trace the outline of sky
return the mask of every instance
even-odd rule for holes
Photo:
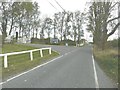
[[[63,10],[59,7],[55,1],[55,0],[34,0],[37,1],[39,3],[40,9],[42,15],[52,15],[56,12],[62,12]],[[74,11],[78,10],[83,11],[85,7],[86,1],[89,1],[87,0],[57,0],[56,1],[60,3],[59,4],[67,11]]]

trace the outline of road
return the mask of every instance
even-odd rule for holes
[[[53,50],[59,51],[60,53],[60,57],[57,58],[52,61],[51,62],[44,65],[36,68],[24,74],[22,74],[17,77],[13,78],[8,81],[4,82],[2,85],[3,88],[97,88],[95,87],[104,88],[113,88],[115,87],[113,83],[105,74],[100,68],[95,61],[95,65],[94,67],[93,61],[94,61],[92,57],[92,48],[91,46],[79,47],[74,47],[56,46],[51,46]],[[37,47],[41,47],[43,46],[37,45],[31,45]],[[96,72],[97,76],[95,76],[95,72]],[[95,70],[94,69],[95,67]]]

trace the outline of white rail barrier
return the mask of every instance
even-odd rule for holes
[[[49,54],[51,54],[51,47],[47,48],[44,48],[31,50],[18,52],[14,52],[10,53],[0,54],[0,57],[4,57],[4,68],[7,68],[8,66],[8,61],[7,57],[11,55],[15,55],[19,54],[30,53],[30,59],[32,62],[33,58],[33,52],[36,51],[40,51],[40,54],[42,58],[43,56],[43,50],[49,50]]]

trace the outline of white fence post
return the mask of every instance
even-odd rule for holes
[[[33,54],[31,50],[30,52],[30,56],[31,62],[33,59]]]
[[[4,57],[4,68],[7,68],[8,67],[7,56],[6,54]]]
[[[51,47],[49,50],[49,54],[51,54]]]
[[[43,56],[42,49],[40,49],[40,54],[42,58]]]

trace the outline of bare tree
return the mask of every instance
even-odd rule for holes
[[[93,39],[95,44],[103,49],[105,48],[108,37],[112,35],[117,29],[120,24],[120,22],[116,22],[115,19],[116,21],[119,17],[120,19],[120,16],[118,16],[114,17],[113,13],[110,13],[114,11],[115,11],[116,5],[119,3],[109,2],[93,2],[92,5],[91,4],[89,11],[90,9],[89,16],[89,22],[88,29],[93,32]],[[112,27],[115,27],[112,29],[107,27],[110,27],[110,23],[112,22],[114,23]]]

